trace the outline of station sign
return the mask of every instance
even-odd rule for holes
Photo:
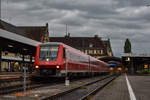
[[[113,63],[111,64],[109,64],[109,66],[114,67],[118,65],[119,64]]]
[[[148,64],[145,64],[144,67],[144,69],[148,69]]]

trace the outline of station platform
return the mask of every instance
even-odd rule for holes
[[[8,79],[12,79],[21,78],[23,77],[23,72],[1,72],[0,75],[0,80]],[[27,73],[27,77],[30,77],[30,74]]]
[[[92,100],[149,100],[150,96],[149,94],[150,92],[150,76],[145,76],[127,75],[125,74],[120,76],[106,87],[95,96],[94,97]]]

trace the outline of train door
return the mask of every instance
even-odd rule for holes
[[[90,56],[88,56],[88,60],[89,64],[88,67],[89,73],[91,73],[91,69],[90,62]]]
[[[63,49],[63,59],[65,62],[66,58],[66,51],[64,47]]]

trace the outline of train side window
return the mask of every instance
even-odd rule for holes
[[[66,51],[64,47],[63,50],[63,58],[66,58]]]

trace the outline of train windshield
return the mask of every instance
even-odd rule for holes
[[[47,46],[40,46],[40,50],[39,61],[56,61],[57,59],[59,46],[54,46],[51,45]]]

